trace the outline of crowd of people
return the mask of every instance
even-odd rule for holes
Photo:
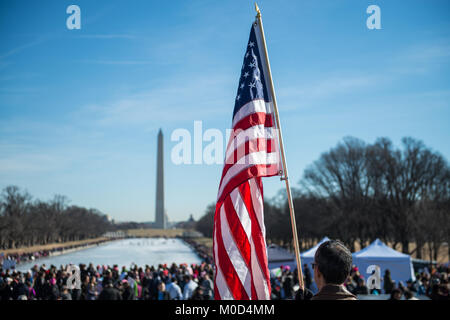
[[[210,300],[214,299],[213,274],[213,268],[212,264],[204,262],[200,264],[178,264],[139,267],[134,265],[130,269],[124,266],[120,268],[116,265],[108,266],[79,265],[80,285],[77,289],[75,281],[68,282],[71,272],[66,266],[35,266],[27,272],[0,269],[0,300]],[[382,283],[382,289],[368,289],[365,279],[360,273],[358,268],[354,266],[344,285],[348,291],[355,295],[371,295],[389,294],[391,300],[416,300],[418,296],[426,296],[433,300],[449,300],[449,267],[439,266],[428,272],[424,271],[417,274],[415,281],[408,281],[406,285],[392,281],[389,270],[385,272]],[[299,283],[296,269],[292,270],[288,267],[282,267],[280,274],[271,277],[271,299],[275,300],[284,299],[297,299]],[[304,271],[304,284],[307,289],[312,290],[313,283],[310,270],[306,265]],[[76,286],[71,289],[71,284]]]
[[[390,271],[387,269],[381,280],[382,286],[380,289],[369,289],[364,278],[361,274],[356,266],[353,266],[350,274],[344,284],[347,290],[356,296],[363,295],[376,295],[387,294],[391,300],[418,300],[420,296],[425,296],[433,300],[449,300],[449,292],[450,286],[449,282],[450,272],[450,267],[445,265],[438,265],[429,272],[423,271],[416,273],[416,281],[408,280],[405,285],[401,282],[396,282],[391,279]],[[280,299],[296,299],[296,294],[299,286],[297,269],[291,270],[289,266],[281,266],[281,272],[276,276],[271,277],[272,295],[271,299],[275,300]],[[316,291],[314,287],[312,272],[308,266],[304,264],[303,273],[305,287],[312,292]]]
[[[183,264],[164,265],[139,267],[135,265],[130,268],[114,266],[87,265],[79,264],[80,285],[77,289],[75,277],[70,276],[76,272],[71,270],[66,266],[57,267],[53,265],[47,268],[44,264],[38,268],[37,264],[27,272],[0,270],[0,300],[209,300],[213,299],[213,270],[211,264],[204,263],[191,265]]]
[[[77,288],[75,275],[77,271],[71,270],[68,265],[58,267],[52,265],[48,267],[44,264],[40,266],[36,265],[27,272],[16,271],[13,267],[3,270],[0,262],[0,300],[210,300],[214,298],[213,285],[213,260],[207,248],[189,239],[184,239],[204,262],[200,264],[176,264],[139,267],[134,265],[129,268],[123,266],[119,269],[118,265],[108,266],[79,264],[79,276],[80,284]],[[37,259],[48,256],[53,252],[62,250],[62,248],[55,249],[17,255],[2,256],[0,260],[7,260],[19,263]]]
[[[389,269],[386,270],[382,279],[382,284],[380,289],[373,288],[370,291],[364,278],[360,273],[357,267],[353,266],[351,273],[348,277],[344,285],[349,291],[355,295],[364,295],[371,294],[375,295],[386,294],[390,295],[390,300],[418,300],[418,296],[425,296],[433,300],[448,300],[450,286],[449,282],[450,270],[450,266],[440,265],[431,269],[431,271],[426,270],[416,273],[416,278],[414,282],[411,278],[405,284],[400,281],[398,282],[393,281]]]
[[[0,300],[210,300],[214,299],[214,290],[213,279],[214,273],[213,260],[207,248],[192,241],[185,240],[202,259],[202,264],[161,264],[156,267],[147,265],[140,267],[134,264],[130,267],[114,265],[110,266],[104,265],[80,264],[77,270],[73,270],[73,266],[57,266],[36,265],[30,270],[26,272],[21,272],[12,268],[2,269],[0,263]],[[416,300],[418,296],[426,296],[433,300],[448,300],[450,267],[446,264],[417,272],[415,281],[407,281],[406,286],[401,282],[393,282],[388,269],[382,279],[382,288],[369,290],[365,280],[356,266],[352,267],[350,273],[346,273],[342,279],[346,279],[343,285],[349,293],[355,296],[388,294],[392,300]],[[292,270],[289,266],[281,266],[279,274],[271,274],[271,299],[278,300],[306,299],[307,294],[315,290],[312,273],[308,265],[304,265],[303,278],[306,290],[302,292],[299,288],[298,274],[296,269]]]

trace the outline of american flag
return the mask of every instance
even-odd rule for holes
[[[214,279],[215,299],[256,300],[269,300],[271,291],[265,236],[263,209],[263,187],[261,177],[273,176],[281,174],[278,138],[272,100],[266,81],[268,80],[262,36],[256,21],[252,26],[241,72],[234,108],[232,124],[233,130],[229,139],[217,199],[214,222],[213,248],[216,271]]]

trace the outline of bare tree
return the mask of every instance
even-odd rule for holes
[[[112,230],[113,227],[102,213],[94,209],[88,209],[74,206],[68,207],[68,199],[64,196],[56,195],[52,201],[44,202],[39,200],[33,201],[31,196],[26,192],[21,192],[19,188],[15,186],[8,186],[3,191],[0,198],[0,248],[7,249],[40,244],[46,244],[54,242],[63,242],[98,237],[107,231]]]
[[[328,152],[322,154],[321,157],[305,170],[303,182],[303,186],[312,194],[316,196],[320,196],[328,199],[333,206],[331,219],[339,221],[339,225],[338,236],[353,248],[354,241],[358,239],[363,243],[367,240],[369,221],[370,223],[370,207],[372,199],[370,196],[371,177],[368,173],[367,156],[367,148],[365,143],[358,139],[351,137],[346,137],[342,142]]]

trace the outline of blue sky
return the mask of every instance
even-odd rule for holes
[[[39,1],[5,0],[0,2],[0,189],[14,183],[38,198],[48,200],[55,194],[65,194],[73,204],[96,208],[118,220],[150,221],[154,220],[156,168],[156,135],[160,126],[165,134],[166,208],[171,220],[184,220],[192,213],[196,219],[203,214],[206,206],[215,200],[222,169],[221,165],[175,165],[170,162],[170,151],[176,143],[169,140],[172,131],[180,127],[193,131],[194,120],[203,120],[203,129],[218,128],[224,132],[230,125],[240,70],[251,23],[255,14],[252,1],[69,1]],[[449,159],[450,80],[450,1],[378,1],[347,0],[281,1],[260,1],[285,142],[288,165],[293,186],[297,185],[305,168],[345,136],[351,135],[370,142],[381,136],[390,137],[396,145],[403,136],[413,136]],[[68,30],[66,7],[76,3],[81,9],[81,30]],[[381,30],[368,30],[366,8],[373,3],[381,8]],[[274,197],[283,186],[278,178],[266,178],[264,182],[265,197]]]

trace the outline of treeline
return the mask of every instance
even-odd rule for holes
[[[388,138],[381,138],[371,145],[361,140],[348,136],[330,150],[324,153],[305,170],[298,188],[293,191],[294,203],[299,240],[303,249],[311,247],[313,243],[325,236],[342,239],[353,251],[355,242],[364,247],[377,238],[392,244],[406,253],[413,254],[408,245],[414,243],[417,257],[437,260],[438,251],[444,241],[450,244],[450,168],[445,158],[424,145],[421,141],[410,138],[403,138],[400,148],[396,148]],[[265,222],[268,241],[292,245],[292,235],[289,212],[284,189],[279,196],[265,202]],[[209,206],[205,216],[197,222],[197,229],[207,235],[211,235],[214,206]],[[425,245],[432,256],[422,257],[422,250]]]
[[[106,232],[114,229],[112,225],[102,213],[95,209],[88,209],[81,207],[67,204],[67,197],[56,195],[53,200],[46,202],[39,200],[33,200],[31,196],[27,192],[21,191],[17,186],[8,186],[3,191],[0,197],[0,249],[11,249],[26,246],[39,245],[43,245],[51,243],[60,243],[70,241],[75,241],[98,237],[102,235]]]

